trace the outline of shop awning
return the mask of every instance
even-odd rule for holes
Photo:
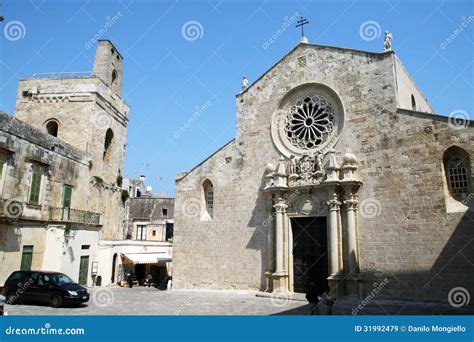
[[[172,261],[172,257],[167,253],[127,253],[121,255],[128,259],[135,264],[156,264],[156,263]]]

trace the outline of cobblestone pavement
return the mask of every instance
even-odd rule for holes
[[[7,315],[276,315],[307,315],[311,307],[306,302],[256,297],[256,293],[251,291],[218,291],[196,290],[182,290],[162,291],[152,288],[143,288],[98,287],[90,289],[91,297],[90,301],[78,307],[55,308],[39,305],[6,305]],[[463,308],[455,309],[446,304],[433,304],[390,301],[373,301],[356,313],[360,315],[386,315],[390,314],[419,315],[455,314],[474,315],[474,309]],[[340,315],[352,315],[354,309],[360,303],[356,300],[338,300],[334,306],[333,314]]]
[[[162,291],[154,288],[136,287],[132,288],[110,287],[98,287],[89,289],[91,297],[88,302],[79,307],[54,308],[40,305],[6,305],[7,315],[267,315],[276,314],[282,311],[298,308],[305,303],[292,301],[277,301],[266,298],[255,297],[255,292],[247,291],[230,291],[182,290]]]

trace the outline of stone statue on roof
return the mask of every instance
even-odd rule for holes
[[[242,81],[242,90],[244,90],[248,88],[249,84],[249,82],[245,75],[244,74]]]
[[[385,31],[384,42],[384,51],[391,51],[392,49],[392,43],[393,35],[389,31]]]

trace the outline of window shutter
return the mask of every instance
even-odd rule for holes
[[[41,173],[37,171],[33,171],[31,184],[29,202],[30,204],[37,205],[39,204],[39,197],[41,185]]]
[[[72,189],[72,188],[73,187],[65,185],[64,187],[63,204],[63,208],[71,208]]]
[[[21,261],[20,270],[31,270],[32,259],[33,255],[33,246],[27,245],[29,246],[23,246],[22,257]]]

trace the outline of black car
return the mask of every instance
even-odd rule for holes
[[[17,271],[12,273],[6,281],[4,285],[3,293],[7,300],[8,304],[28,302],[34,302],[46,304],[56,307],[60,307],[64,305],[78,304],[83,303],[88,301],[90,296],[87,289],[74,282],[71,278],[64,274],[56,272],[36,271]]]

